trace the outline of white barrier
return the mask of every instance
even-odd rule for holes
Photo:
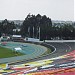
[[[45,40],[45,42],[62,42],[60,43],[67,42],[75,42],[75,40]]]
[[[26,39],[26,38],[23,40],[27,41],[35,42],[39,42],[39,39],[31,38],[27,38],[27,40]]]

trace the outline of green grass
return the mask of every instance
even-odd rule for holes
[[[25,55],[23,54],[19,52],[20,53],[15,53],[15,51],[13,51],[7,48],[1,47],[0,48],[0,58],[6,58],[11,57]]]

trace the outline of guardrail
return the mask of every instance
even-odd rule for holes
[[[75,40],[45,40],[45,42],[75,42]]]

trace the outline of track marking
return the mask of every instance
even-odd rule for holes
[[[54,51],[55,53],[57,49],[55,49],[57,48],[53,46],[53,45],[45,43],[46,44],[53,47],[54,49],[55,50],[51,53],[50,54],[54,53]]]
[[[65,44],[69,49],[70,51],[72,49],[71,46],[65,43]],[[69,52],[67,49],[66,52]]]

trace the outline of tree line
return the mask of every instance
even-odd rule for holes
[[[24,37],[28,37],[39,38],[40,36],[40,40],[46,40],[61,39],[68,39],[66,40],[71,39],[75,39],[75,29],[74,24],[75,24],[74,22],[72,26],[70,23],[66,24],[68,23],[64,23],[64,25],[57,26],[59,25],[55,26],[57,25],[52,25],[52,21],[51,18],[50,18],[45,15],[41,16],[40,14],[35,15],[31,14],[33,15],[29,14],[27,16],[20,27],[20,31],[18,31],[14,32],[13,29],[17,29],[18,24],[17,26],[13,21],[11,22],[9,22],[6,18],[4,21],[0,22],[0,35],[3,33],[12,35],[15,34],[19,34],[23,36]]]
[[[17,28],[16,27],[13,21],[11,22],[10,22],[6,19],[1,22],[0,23],[0,37],[3,33],[9,35],[13,35],[13,29]]]
[[[59,25],[55,26],[57,25],[52,25],[52,23],[51,18],[50,18],[45,15],[41,16],[40,14],[35,15],[37,16],[28,14],[23,23],[21,27],[21,32],[23,36],[32,37],[39,38],[39,31],[38,27],[40,27],[40,38],[41,40],[45,40],[48,39],[46,40],[57,39],[64,39],[68,40],[71,39],[75,39],[75,31],[74,22],[72,26],[70,23],[64,23],[64,25],[57,26]]]

